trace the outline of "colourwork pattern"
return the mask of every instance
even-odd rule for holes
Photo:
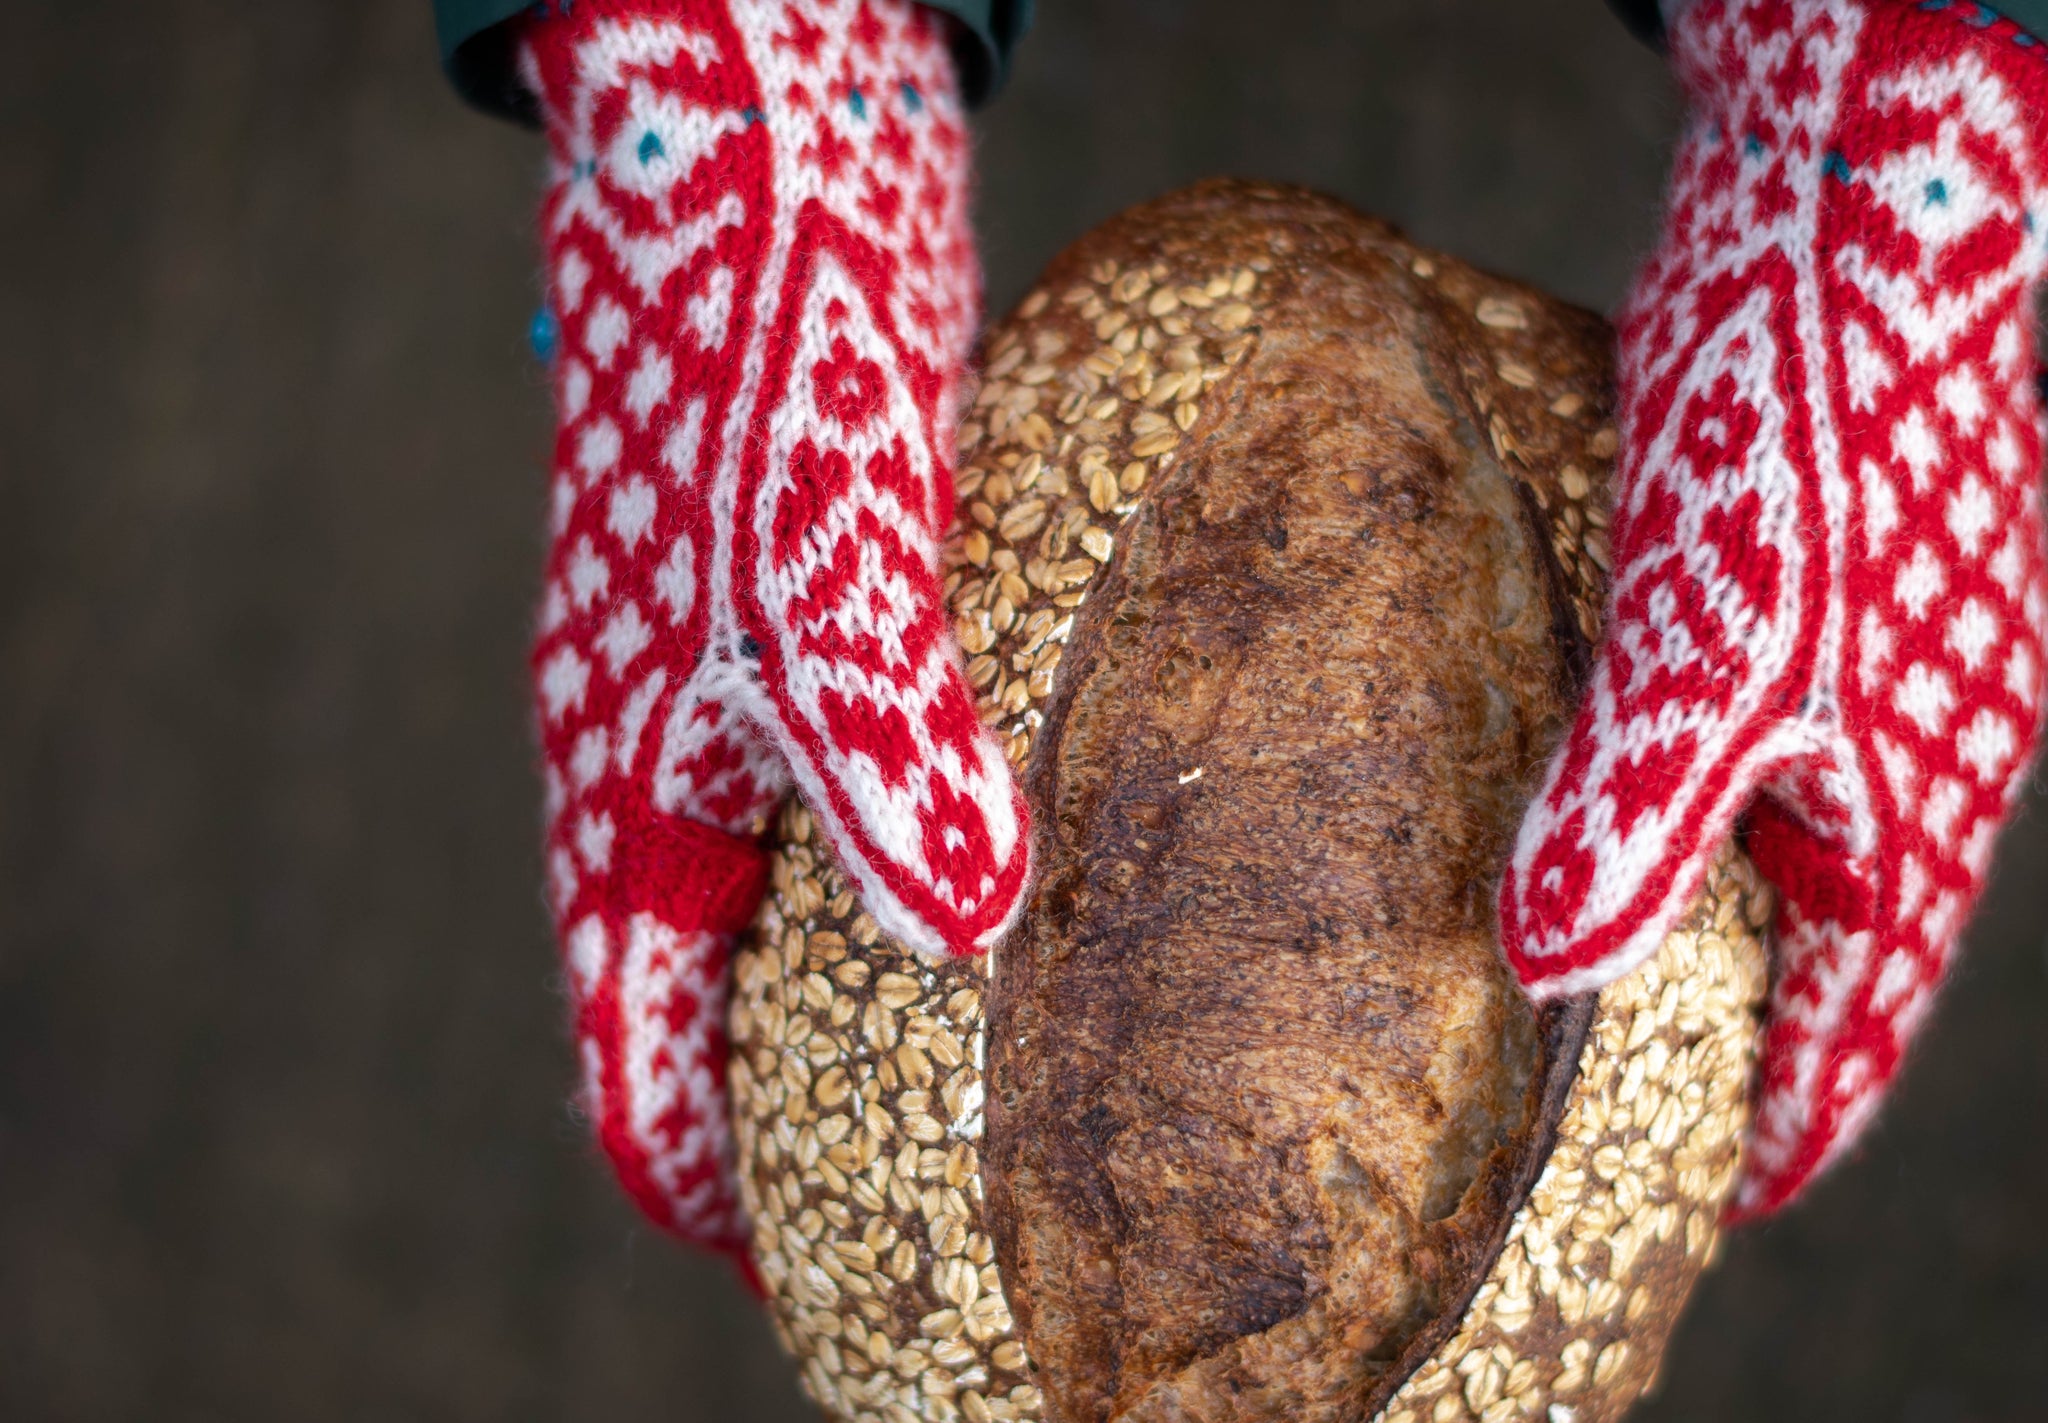
[[[1501,894],[1503,944],[1537,997],[1609,983],[1651,954],[1696,895],[1712,857],[1746,809],[1754,861],[1780,892],[1776,970],[1750,1161],[1735,1211],[1757,1215],[1787,1201],[1865,1126],[1945,972],[2037,738],[2043,701],[2044,583],[2031,297],[2048,259],[2048,67],[2031,39],[1977,6],[1867,0],[1694,0],[1672,31],[1673,58],[1696,106],[1675,166],[1662,244],[1640,277],[1621,327],[1622,453],[1608,634],[1578,719],[1525,822]]]
[[[1027,871],[1026,812],[962,674],[933,569],[953,504],[951,441],[959,375],[978,308],[978,276],[966,220],[967,136],[940,23],[907,0],[581,0],[524,22],[521,66],[545,116],[554,163],[542,217],[559,430],[552,487],[552,546],[534,661],[547,769],[551,892],[570,962],[589,1112],[628,1190],[660,1223],[734,1252],[743,1238],[726,1120],[724,1007],[730,940],[758,906],[767,873],[758,840],[792,782],[800,786],[870,910],[891,934],[932,958],[986,948],[1013,916]]]

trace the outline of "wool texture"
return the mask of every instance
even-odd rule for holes
[[[1745,813],[1748,849],[1780,894],[1773,995],[1765,1031],[1751,1152],[1734,1211],[1752,1217],[1786,1203],[1865,1127],[1947,968],[2038,738],[2043,701],[2044,575],[2031,297],[2048,261],[2048,63],[2032,38],[1977,5],[1883,0],[1691,0],[1672,29],[1672,58],[1695,104],[1673,173],[1662,241],[1635,286],[1619,327],[1622,448],[1613,530],[1616,565],[1607,632],[1581,712],[1523,825],[1500,896],[1502,944],[1537,997],[1582,991],[1615,979],[1654,950],[1698,893],[1708,862]]]
[[[550,304],[537,330],[551,350],[559,426],[552,481],[552,542],[534,662],[548,788],[550,889],[570,968],[588,1110],[626,1188],[656,1221],[692,1239],[738,1253],[746,1233],[733,1185],[725,1099],[725,991],[731,940],[756,911],[767,871],[758,840],[792,781],[801,789],[880,927],[930,957],[984,949],[1014,917],[1027,870],[1027,816],[1001,753],[980,726],[938,593],[936,553],[953,511],[952,440],[961,369],[978,311],[979,279],[967,218],[968,142],[942,22],[907,0],[575,0],[522,22],[521,69],[544,114],[553,164],[542,215]]]

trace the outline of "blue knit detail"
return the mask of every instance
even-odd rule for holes
[[[1845,183],[1853,181],[1853,170],[1839,151],[1830,150],[1825,157],[1823,165],[1824,174]]]
[[[643,166],[649,163],[655,158],[665,155],[665,148],[659,136],[650,129],[643,133],[636,150],[639,161]]]
[[[559,345],[560,331],[559,321],[550,304],[544,302],[535,311],[530,321],[528,333],[529,343],[535,357],[545,364],[552,364]]]

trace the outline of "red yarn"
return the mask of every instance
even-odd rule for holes
[[[941,22],[907,0],[580,0],[523,26],[522,70],[540,101],[555,162],[542,222],[558,341],[553,541],[535,662],[548,773],[552,893],[572,972],[590,1112],[625,1187],[659,1223],[736,1255],[744,1239],[724,1103],[726,977],[730,940],[757,908],[766,869],[758,841],[793,778],[817,814],[838,859],[885,931],[929,956],[983,949],[1015,914],[1027,866],[1027,819],[1003,757],[976,720],[934,574],[939,541],[952,513],[951,448],[956,390],[979,296],[966,212],[967,138]]]
[[[1673,58],[1696,104],[1675,168],[1662,245],[1639,278],[1621,326],[1622,455],[1613,528],[1616,568],[1606,640],[1578,719],[1523,827],[1501,894],[1502,943],[1534,995],[1576,992],[1613,980],[1652,953],[1699,891],[1707,863],[1753,800],[1748,848],[1780,893],[1775,971],[1749,1162],[1735,1214],[1770,1212],[1794,1196],[1866,1124],[1947,967],[2038,735],[2043,700],[2044,576],[2031,298],[2048,259],[2048,65],[2029,37],[1977,7],[1862,0],[1693,0],[1672,30]]]

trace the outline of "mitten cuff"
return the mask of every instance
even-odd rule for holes
[[[684,932],[700,931],[727,937],[747,927],[766,892],[769,858],[755,841],[691,821],[665,816],[651,819],[615,845],[613,889],[617,908],[623,915],[645,911]]]

